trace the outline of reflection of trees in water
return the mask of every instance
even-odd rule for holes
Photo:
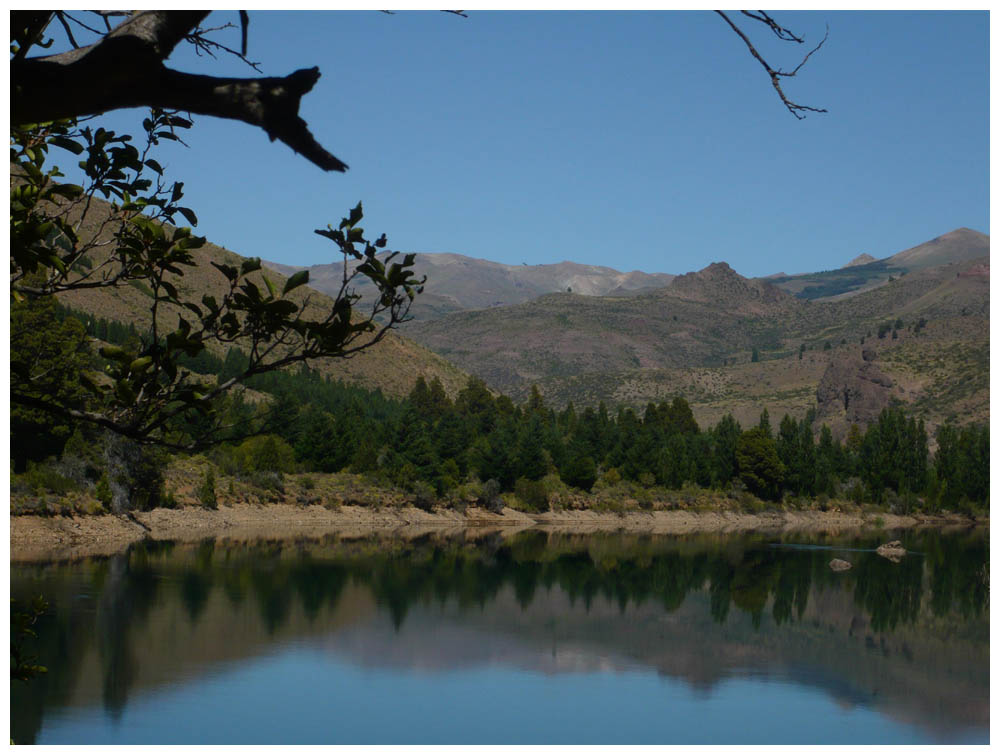
[[[708,589],[710,615],[715,622],[726,623],[732,606],[750,616],[754,628],[759,628],[768,607],[775,625],[801,620],[814,590],[848,591],[880,633],[917,620],[922,606],[938,617],[956,611],[965,618],[980,616],[987,608],[988,588],[983,576],[988,560],[988,539],[981,535],[909,534],[905,546],[917,552],[896,565],[869,552],[849,554],[855,568],[839,575],[829,570],[830,550],[775,549],[762,539],[696,541],[644,538],[562,538],[532,531],[505,541],[455,542],[343,542],[321,556],[294,545],[270,544],[230,549],[207,540],[192,551],[154,543],[136,546],[128,554],[93,563],[82,577],[79,568],[60,583],[54,573],[44,592],[52,597],[53,611],[39,623],[40,659],[51,669],[48,676],[32,682],[12,704],[12,730],[16,741],[33,742],[45,703],[56,703],[72,688],[86,648],[97,648],[105,709],[116,718],[123,712],[141,660],[134,656],[132,638],[145,631],[151,607],[172,599],[179,600],[192,626],[197,626],[215,589],[236,608],[251,598],[269,635],[288,623],[296,604],[311,625],[325,608],[335,609],[348,583],[366,586],[399,630],[413,605],[453,602],[462,610],[480,610],[508,586],[523,609],[530,605],[539,591],[555,587],[588,609],[598,595],[624,608],[651,602],[675,612],[692,591]],[[95,605],[75,600],[81,578],[98,597]],[[851,547],[874,548],[878,540],[850,543]],[[28,579],[22,588],[27,594],[38,589]]]
[[[855,603],[866,611],[875,630],[888,630],[916,620],[925,591],[925,568],[930,586],[929,608],[938,616],[956,608],[966,617],[982,613],[988,594],[980,573],[988,556],[984,538],[955,538],[929,532],[909,547],[925,549],[896,565],[871,553],[853,553],[854,570],[842,575],[829,571],[830,550],[783,550],[769,547],[765,540],[745,541],[740,548],[711,546],[682,550],[646,539],[592,549],[586,541],[566,542],[532,531],[501,544],[421,542],[399,543],[384,551],[373,547],[356,554],[316,559],[306,550],[290,551],[279,544],[215,553],[211,543],[200,545],[193,563],[186,564],[180,584],[181,597],[192,621],[196,622],[214,582],[219,580],[226,595],[237,605],[252,593],[269,634],[278,630],[289,618],[297,595],[309,620],[315,620],[324,604],[333,607],[348,579],[368,587],[399,629],[413,604],[455,600],[461,609],[482,608],[509,585],[522,608],[530,605],[538,589],[560,588],[572,602],[581,601],[588,608],[597,595],[617,603],[621,609],[655,600],[669,613],[678,609],[691,591],[709,587],[712,618],[724,623],[731,605],[750,615],[758,628],[769,603],[775,624],[802,619],[812,588],[853,590]],[[133,580],[142,579],[146,571],[133,567]],[[215,568],[223,560],[226,569]]]
[[[900,622],[909,623],[916,619],[920,609],[923,577],[923,564],[919,558],[903,558],[900,563],[894,563],[882,558],[859,559],[854,576],[855,586],[854,601],[869,614],[872,630],[883,631],[895,629]]]
[[[989,594],[988,577],[989,563],[988,540],[980,539],[966,543],[954,538],[944,537],[935,532],[928,535],[923,546],[930,573],[931,607],[935,615],[943,615],[954,607],[965,617],[978,616],[988,607]]]
[[[97,645],[103,668],[103,701],[105,708],[113,718],[120,718],[127,702],[128,692],[137,676],[139,660],[135,657],[131,641],[135,627],[144,625],[151,607],[157,602],[159,582],[156,571],[149,563],[148,553],[141,551],[133,555],[112,556],[99,601],[96,617]]]

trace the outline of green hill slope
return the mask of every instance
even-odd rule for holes
[[[324,359],[309,363],[324,375],[396,396],[407,395],[420,375],[429,381],[437,377],[451,396],[465,385],[468,375],[425,347],[390,331],[381,342],[349,359]],[[150,325],[151,292],[139,282],[113,288],[80,290],[60,295],[60,302],[76,310],[123,323],[134,323],[137,329],[144,330]],[[202,247],[191,252],[197,265],[186,269],[184,275],[174,280],[182,296],[198,302],[206,293],[220,298],[225,289],[226,279],[210,262],[239,265],[244,258],[234,252],[208,242]],[[333,299],[304,285],[290,296],[298,301],[308,300],[308,311],[315,315],[332,307]],[[89,235],[103,238],[101,206],[91,210],[81,231],[81,238]],[[164,307],[160,316],[160,322],[176,328],[178,308]],[[268,270],[267,275],[280,291],[287,277]],[[97,266],[102,260],[94,258],[90,263]],[[95,198],[94,203],[104,204]]]

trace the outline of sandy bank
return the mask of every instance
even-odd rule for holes
[[[333,535],[359,537],[374,534],[413,537],[429,533],[444,534],[469,530],[511,533],[526,529],[575,534],[621,531],[664,535],[700,532],[792,532],[831,533],[870,528],[971,527],[969,520],[955,517],[901,516],[882,514],[876,516],[834,512],[803,511],[758,513],[667,511],[616,513],[585,511],[564,511],[530,515],[507,508],[501,515],[470,507],[465,514],[451,510],[430,513],[411,507],[376,508],[345,506],[332,510],[321,506],[259,505],[241,504],[210,510],[200,508],[160,509],[124,517],[110,515],[63,517],[15,516],[10,519],[11,561],[63,560],[116,553],[145,538],[191,542],[212,538],[233,541],[254,541],[264,539],[310,539]]]

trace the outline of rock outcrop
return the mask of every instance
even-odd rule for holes
[[[836,436],[842,436],[853,423],[862,427],[877,419],[878,415],[889,403],[894,382],[876,366],[877,356],[873,349],[865,349],[859,354],[841,356],[831,360],[817,387],[817,424],[828,423]]]
[[[899,562],[905,556],[907,552],[900,541],[896,540],[881,545],[876,549],[876,553],[880,556],[894,562]]]
[[[737,274],[726,262],[715,262],[698,271],[675,277],[665,291],[668,295],[687,300],[712,304],[726,310],[742,312],[750,315],[773,314],[794,306],[799,303],[792,295],[760,279],[749,279]]]
[[[832,559],[829,564],[830,569],[836,572],[846,571],[852,568],[852,564],[850,562],[840,559]]]

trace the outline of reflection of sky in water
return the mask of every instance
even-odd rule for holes
[[[844,708],[823,692],[782,680],[732,679],[719,684],[709,694],[692,695],[689,685],[650,672],[588,673],[549,675],[497,667],[431,673],[354,666],[322,650],[292,645],[277,654],[176,687],[135,696],[117,722],[98,708],[58,713],[47,721],[38,743],[389,743],[828,743],[934,743],[921,732],[862,707]],[[988,742],[988,731],[966,732],[960,742]]]

